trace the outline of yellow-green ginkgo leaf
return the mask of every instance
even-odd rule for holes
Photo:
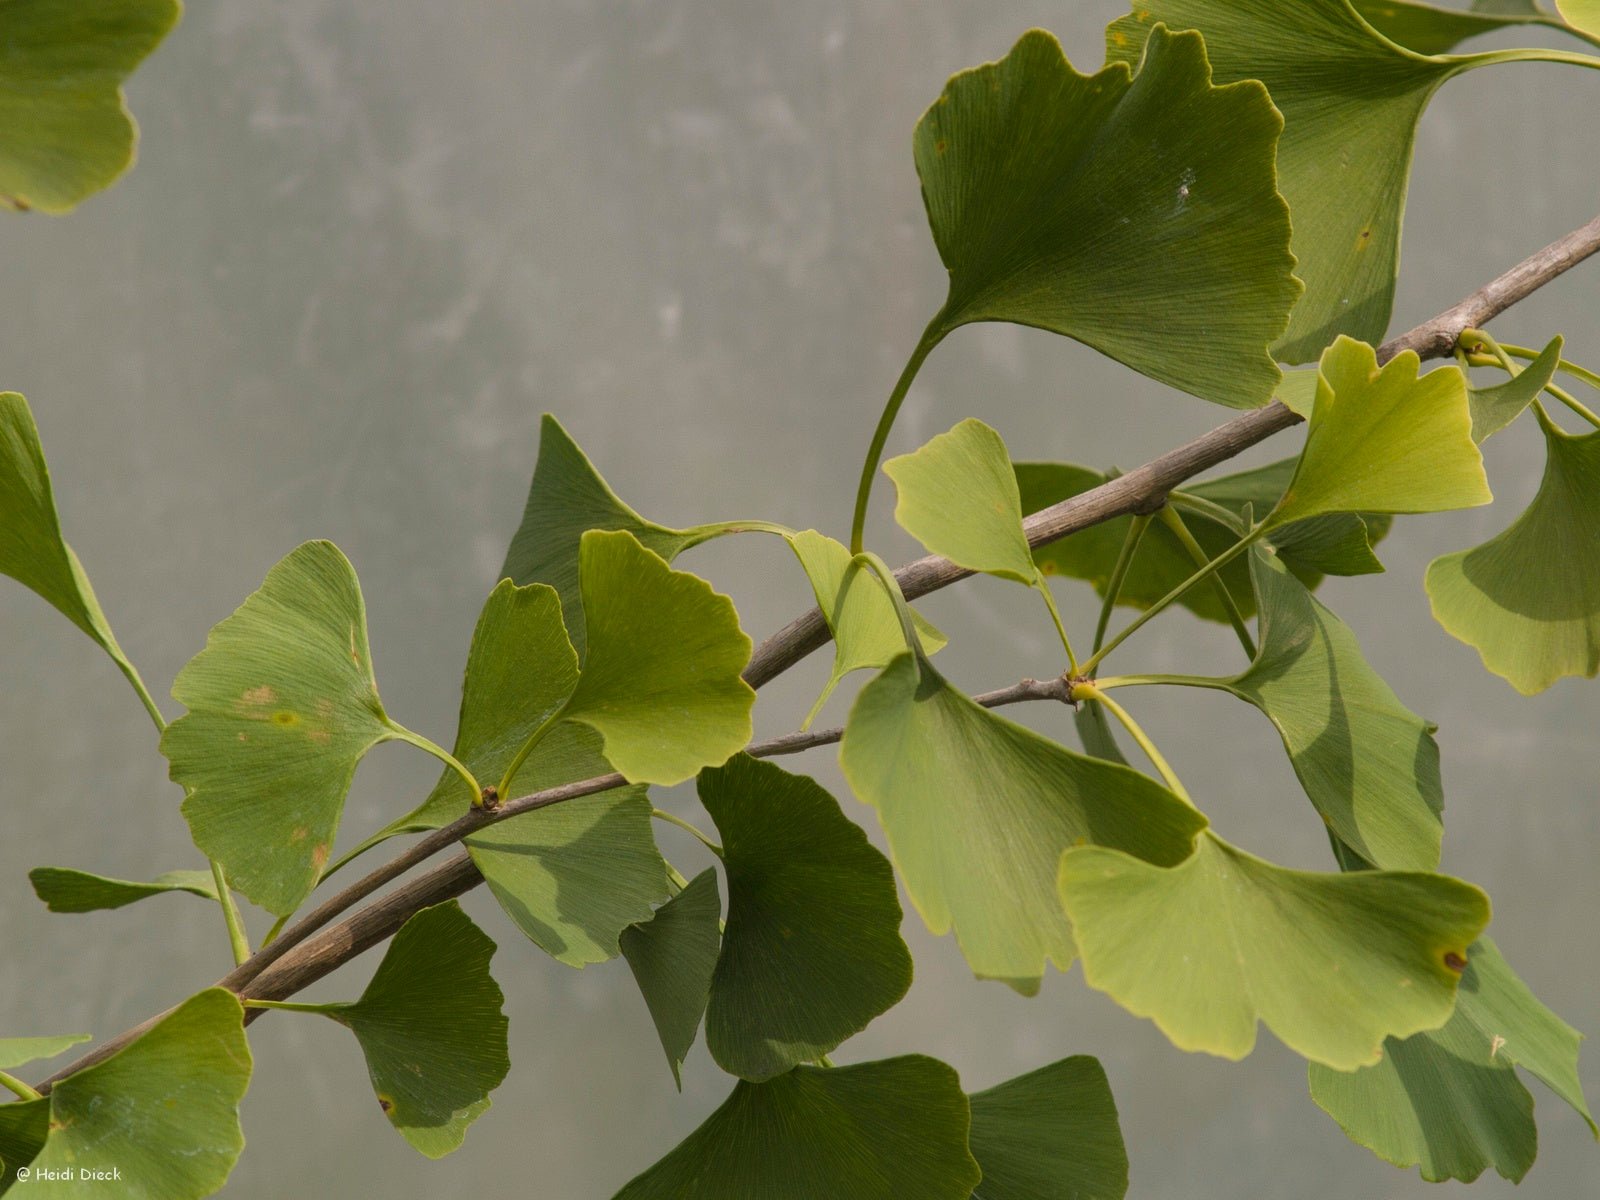
[[[1294,256],[1306,289],[1275,352],[1280,362],[1310,362],[1341,333],[1377,344],[1387,333],[1398,269],[1401,226],[1417,122],[1435,92],[1446,80],[1475,66],[1545,56],[1541,51],[1506,51],[1475,55],[1428,55],[1417,50],[1442,48],[1459,29],[1441,32],[1437,25],[1412,49],[1384,35],[1347,0],[1141,0],[1107,29],[1107,61],[1136,63],[1161,26],[1202,32],[1217,81],[1257,80],[1265,85],[1284,122],[1276,159],[1278,184],[1292,211]],[[1427,21],[1406,4],[1363,4],[1368,11],[1387,6],[1394,16],[1376,21],[1400,37],[1417,39]]]
[[[5,51],[0,58],[0,189],[0,202],[10,207],[61,213],[115,181],[133,162],[137,131],[123,100],[121,84],[177,23],[181,9],[176,0],[8,0],[0,8]]]
[[[0,393],[0,574],[8,575],[41,596],[102,647],[140,692],[144,691],[139,675],[118,644],[78,558],[63,538],[48,469],[35,423],[24,396],[12,391]]]
[[[969,418],[930,440],[915,452],[887,460],[883,468],[895,483],[899,500],[894,514],[901,526],[928,549],[964,568],[1032,585],[1040,579],[1024,530],[1018,484],[1006,446],[998,433],[981,421]]]
[[[1557,9],[1564,21],[1575,29],[1592,36],[1600,37],[1600,0],[1555,0]]]
[[[1012,321],[1071,336],[1162,382],[1234,408],[1267,403],[1280,374],[1266,347],[1281,335],[1300,289],[1289,249],[1289,213],[1276,188],[1274,157],[1281,119],[1259,83],[1213,87],[1204,45],[1198,35],[1156,32],[1136,74],[1119,62],[1090,77],[1076,73],[1051,34],[1029,31],[1004,59],[957,74],[918,124],[913,147],[932,233],[950,277],[949,295],[932,329],[940,334],[975,321]]]
[[[83,1169],[117,1170],[121,1179],[106,1183],[105,1193],[133,1200],[200,1200],[222,1189],[244,1145],[238,1110],[251,1076],[252,1058],[243,1027],[243,1009],[233,993],[214,987],[192,996],[111,1057],[57,1082],[45,1101],[49,1108],[48,1138],[31,1163],[33,1175],[22,1194],[56,1200],[83,1195],[97,1185],[80,1177]]]
[[[1344,1071],[1378,1062],[1384,1038],[1440,1027],[1451,1015],[1467,948],[1489,921],[1489,901],[1478,889],[1435,874],[1365,871],[1342,874],[1301,872],[1278,867],[1228,844],[1207,829],[1186,861],[1166,868],[1109,849],[1089,847],[1067,850],[1060,863],[1060,895],[1073,924],[1087,982],[1137,1015],[1151,1018],[1178,1048],[1240,1060],[1254,1048],[1258,1020],[1298,1054]]]
[[[861,567],[851,568],[852,556],[845,545],[814,530],[803,530],[786,538],[812,585],[817,603],[833,635],[834,657],[829,680],[804,723],[808,726],[842,679],[857,669],[879,669],[907,648],[895,604],[875,572]],[[913,609],[912,616],[924,654],[934,654],[948,643],[945,636]]]
[[[1515,26],[1539,25],[1560,29],[1565,27],[1561,21],[1547,14],[1530,0],[1492,0],[1487,4],[1478,4],[1473,11],[1443,8],[1410,0],[1352,0],[1354,8],[1364,20],[1389,39],[1419,54],[1432,55],[1448,53],[1464,40]]]
[[[542,583],[552,586],[560,597],[566,630],[581,657],[586,645],[585,616],[579,595],[579,547],[583,534],[591,529],[628,531],[668,563],[684,550],[716,534],[712,529],[675,530],[645,519],[619,498],[597,471],[588,457],[551,413],[542,417],[538,458],[521,521],[509,547],[500,575],[519,585]]]
[[[1055,883],[1061,851],[1085,843],[1118,847],[1142,859],[1170,865],[1185,859],[1206,819],[1165,788],[1126,766],[1079,755],[977,704],[912,655],[902,655],[861,691],[851,712],[841,747],[840,763],[856,796],[876,809],[907,890],[929,928],[938,935],[954,929],[963,953],[978,977],[999,979],[1028,994],[1036,990],[1048,959],[1064,970],[1075,955],[1071,930],[1056,896]]]
[[[354,568],[332,542],[305,542],[271,569],[259,590],[209,633],[206,647],[179,672],[172,693],[189,710],[166,730],[161,745],[172,779],[189,791],[182,808],[197,846],[225,868],[229,882],[258,905],[278,915],[290,914],[314,887],[327,861],[356,766],[372,746],[405,733],[385,715],[373,673],[364,606]]]
[[[1248,670],[1230,679],[1165,676],[1167,682],[1225,690],[1260,709],[1276,725],[1306,794],[1331,829],[1369,862],[1388,869],[1431,870],[1438,866],[1443,797],[1434,727],[1405,708],[1387,684],[1367,662],[1353,633],[1337,616],[1315,599],[1275,556],[1258,550],[1250,558],[1261,621],[1260,649]]]
[[[1558,335],[1529,363],[1510,379],[1496,385],[1484,388],[1469,388],[1468,395],[1474,441],[1480,443],[1510,425],[1538,396],[1551,381],[1561,361],[1564,339]]]
[[[1506,530],[1480,547],[1437,558],[1428,568],[1425,581],[1435,618],[1454,636],[1477,649],[1486,668],[1525,694],[1540,692],[1564,676],[1594,676],[1600,668],[1600,432],[1579,436],[1567,435],[1539,411],[1547,445],[1547,462],[1540,488],[1527,510]]]
[[[0,1069],[12,1069],[39,1060],[55,1057],[70,1047],[90,1040],[90,1034],[63,1035],[8,1038],[0,1038]]]
[[[741,1080],[725,1103],[670,1153],[621,1189],[615,1200],[970,1200],[981,1173],[967,1146],[971,1114],[956,1071],[943,1063],[920,1055],[831,1068],[803,1066],[762,1084]]]
[[[1321,514],[1346,512],[1421,513],[1481,505],[1492,500],[1472,430],[1464,377],[1458,368],[1446,367],[1418,376],[1419,358],[1407,350],[1379,369],[1372,347],[1342,336],[1322,355],[1317,396],[1300,462],[1289,487],[1263,522],[1268,530]]]
[[[1424,1179],[1473,1181],[1490,1165],[1504,1178],[1519,1182],[1532,1165],[1538,1148],[1533,1099],[1513,1069],[1520,1065],[1542,1079],[1594,1128],[1576,1071],[1580,1035],[1542,1004],[1514,973],[1487,936],[1470,946],[1452,1018],[1441,1028],[1386,1042],[1381,1062],[1354,1072],[1339,1072],[1314,1063],[1308,1068],[1311,1097],[1340,1124],[1350,1138],[1399,1167],[1420,1166]]]
[[[740,628],[733,603],[693,574],[676,571],[627,531],[584,533],[580,549],[580,586],[588,633],[588,649],[580,678],[563,711],[565,719],[585,723],[603,736],[607,761],[632,782],[672,785],[693,777],[703,767],[720,765],[750,741],[754,691],[739,677],[751,653],[751,641]]]

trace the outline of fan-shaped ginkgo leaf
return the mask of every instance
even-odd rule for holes
[[[39,899],[54,913],[80,913],[120,908],[147,897],[175,892],[187,893],[216,901],[218,896],[214,875],[210,871],[180,870],[165,873],[150,881],[130,881],[97,875],[69,868],[39,867],[29,872],[29,878]]]
[[[362,596],[353,567],[332,542],[305,542],[272,568],[261,587],[237,611],[212,629],[205,648],[179,672],[172,693],[189,711],[169,727],[161,741],[172,779],[190,792],[182,808],[197,846],[223,865],[233,887],[278,916],[292,912],[316,884],[336,834],[346,795],[359,760],[376,744],[405,734],[385,715],[373,673]]]
[[[970,1096],[972,1123],[969,1145],[984,1175],[971,1200],[1121,1200],[1128,1190],[1128,1160],[1110,1087],[1099,1061],[1089,1056],[1073,1056]]]
[[[121,84],[177,23],[181,9],[177,0],[97,0],[91,5],[75,0],[8,0],[4,7],[5,52],[0,67],[0,205],[61,213],[114,182],[133,162],[137,131],[123,100]]]
[[[1077,754],[979,705],[948,684],[932,667],[908,654],[898,658],[862,690],[852,709],[841,746],[840,764],[857,797],[876,808],[899,872],[929,929],[940,935],[953,929],[974,974],[1005,981],[1025,993],[1035,991],[1048,959],[1064,970],[1074,955],[1072,933],[1056,896],[1055,883],[1061,851],[1081,843],[1115,846],[1148,861],[1170,865],[1185,859],[1205,818],[1170,792],[1131,768]]]
[[[1391,41],[1343,0],[1141,0],[1107,30],[1107,61],[1134,63],[1159,25],[1202,32],[1217,81],[1257,80],[1264,84],[1285,121],[1276,159],[1278,185],[1292,210],[1296,272],[1307,287],[1275,352],[1280,362],[1312,361],[1341,333],[1376,344],[1387,333],[1398,269],[1400,232],[1416,125],[1433,94],[1448,78],[1494,58],[1471,56],[1430,57]]]
[[[584,533],[580,549],[580,586],[588,633],[588,650],[578,682],[563,710],[563,718],[588,724],[603,736],[607,761],[632,782],[674,785],[694,776],[702,767],[720,765],[750,741],[754,691],[739,677],[752,651],[730,600],[693,574],[675,571],[627,531]]]
[[[632,925],[620,935],[620,947],[649,1010],[680,1092],[682,1064],[693,1044],[705,1012],[721,942],[721,905],[714,868],[709,868],[691,880],[683,890],[657,909],[650,920]]]
[[[26,1183],[26,1195],[56,1200],[85,1194],[78,1168],[118,1169],[117,1195],[134,1200],[199,1200],[221,1190],[244,1144],[238,1109],[251,1076],[252,1058],[243,1030],[243,1009],[233,993],[212,987],[184,1002],[111,1057],[57,1082],[43,1104],[49,1106],[49,1137],[31,1162],[33,1177]]]
[[[912,959],[898,932],[902,915],[890,864],[817,782],[741,754],[722,767],[701,772],[699,795],[721,834],[729,897],[727,920],[706,1014],[707,1045],[720,1067],[743,1078],[761,1082],[825,1055],[902,999],[912,980]]]
[[[391,941],[378,968],[358,1002],[317,1006],[317,1010],[351,1029],[361,1045],[378,1103],[394,1127],[422,1154],[437,1159],[461,1146],[468,1125],[490,1107],[488,1094],[502,1082],[509,1069],[504,996],[488,970],[496,944],[469,919],[454,900],[414,914]]]
[[[1428,568],[1425,581],[1435,618],[1454,636],[1477,649],[1486,668],[1525,694],[1540,692],[1565,676],[1594,676],[1600,668],[1600,432],[1575,437],[1559,429],[1540,412],[1547,445],[1547,462],[1540,488],[1527,510],[1506,530],[1480,547],[1437,558]]]
[[[981,1174],[967,1147],[971,1113],[956,1072],[941,1062],[919,1055],[835,1068],[800,1067],[765,1083],[740,1082],[726,1102],[668,1155],[619,1191],[614,1200],[732,1200],[735,1196],[767,1200],[818,1200],[822,1197],[873,1200],[969,1200]]]
[[[911,453],[888,460],[882,467],[896,485],[899,500],[894,515],[901,526],[929,550],[964,568],[1034,586],[1040,576],[1025,535],[1017,481],[1006,446],[997,432],[979,420],[968,418]]]
[[[1512,1069],[1519,1064],[1545,1081],[1593,1126],[1577,1076],[1579,1035],[1534,997],[1487,937],[1470,946],[1453,1016],[1442,1028],[1387,1042],[1382,1062],[1348,1074],[1312,1063],[1308,1076],[1313,1099],[1340,1123],[1350,1138],[1402,1168],[1419,1164],[1424,1179],[1473,1181],[1490,1165],[1506,1179],[1521,1181],[1538,1151],[1533,1099]]]
[[[1213,87],[1203,41],[1195,34],[1154,33],[1136,75],[1117,63],[1090,77],[1075,72],[1052,35],[1036,30],[1025,35],[1004,59],[958,74],[918,124],[913,146],[931,231],[950,276],[949,295],[932,328],[942,333],[974,321],[1011,321],[1069,335],[1154,378],[1218,403],[1245,408],[1267,403],[1280,374],[1266,347],[1281,335],[1300,289],[1290,253],[1288,211],[1276,188],[1273,157],[1282,120],[1258,83]]]
[[[1160,867],[1098,846],[1067,850],[1060,864],[1061,899],[1072,920],[1087,982],[1137,1015],[1150,1017],[1179,1048],[1240,1060],[1254,1048],[1258,1020],[1298,1054],[1344,1071],[1378,1061],[1384,1038],[1440,1027],[1451,1015],[1467,949],[1489,920],[1488,900],[1478,889],[1442,875],[1371,871],[1329,875],[1284,869],[1245,853],[1206,830],[1188,859],[1174,867]]]
[[[1264,523],[1268,530],[1331,512],[1420,513],[1482,505],[1492,500],[1472,430],[1464,377],[1457,367],[1445,367],[1418,377],[1419,358],[1406,350],[1379,369],[1371,346],[1341,336],[1321,357],[1318,391],[1305,446],[1291,483]]]

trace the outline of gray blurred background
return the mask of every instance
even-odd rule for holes
[[[861,453],[888,386],[944,289],[909,154],[912,125],[952,71],[998,56],[1031,24],[1055,30],[1080,68],[1096,68],[1116,0],[878,0],[459,3],[207,0],[192,11],[130,87],[145,139],[135,173],[69,218],[0,221],[0,269],[14,299],[0,330],[0,382],[33,402],[66,524],[120,636],[157,693],[282,554],[312,536],[336,539],[362,574],[382,695],[397,719],[449,743],[469,632],[521,511],[541,411],[554,410],[627,500],[667,524],[752,516],[844,534]],[[330,1022],[280,1013],[251,1027],[258,1066],[244,1110],[249,1145],[226,1193],[234,1197],[607,1196],[702,1121],[730,1086],[698,1048],[679,1097],[625,965],[572,970],[545,959],[477,892],[466,905],[501,944],[495,969],[510,998],[513,1072],[455,1156],[430,1164],[395,1136],[373,1100],[355,1041]],[[221,975],[228,955],[214,907],[180,896],[90,918],[47,915],[24,876],[44,862],[137,877],[198,865],[144,713],[100,651],[29,593],[0,586],[1,928],[4,1032],[118,1031]],[[1382,550],[1390,573],[1323,589],[1405,701],[1440,724],[1448,804],[1445,867],[1491,892],[1500,947],[1543,999],[1580,1029],[1600,1030],[1598,684],[1569,681],[1523,700],[1431,622],[1420,580],[1427,561],[1506,526],[1536,487],[1543,447],[1530,425],[1492,443],[1493,509],[1400,522]],[[907,907],[918,978],[906,1002],[840,1050],[840,1062],[922,1051],[951,1061],[974,1090],[1075,1052],[1100,1055],[1116,1091],[1137,1197],[1411,1197],[1437,1193],[1352,1144],[1306,1096],[1304,1064],[1267,1035],[1242,1065],[1180,1052],[1069,972],[1029,1001],[970,977],[951,939],[932,939]],[[1420,128],[1395,329],[1427,316],[1593,214],[1600,189],[1600,77],[1570,69],[1513,65],[1448,84]],[[1017,456],[1131,466],[1223,420],[1227,412],[1157,386],[1061,337],[997,325],[963,330],[934,354],[890,446],[898,453],[971,414],[999,428]],[[1323,834],[1266,722],[1223,695],[1143,691],[1130,698],[1225,836],[1284,863],[1330,869]],[[971,691],[1060,668],[1043,611],[1020,587],[976,579],[926,601],[926,612],[956,637],[941,666]],[[810,603],[805,581],[779,544],[754,537],[704,547],[680,562],[731,593],[757,639]],[[1600,361],[1600,264],[1574,272],[1493,325],[1503,339],[1539,345],[1561,330],[1577,360]],[[1600,1153],[1577,1118],[1535,1081],[1543,1151],[1520,1197],[1568,1198],[1600,1190]],[[386,745],[362,765],[346,812],[344,845],[413,805],[437,774],[420,752]],[[1118,652],[1119,669],[1235,670],[1232,635],[1176,613]],[[818,657],[761,693],[760,732],[792,729],[826,674]],[[880,486],[872,536],[890,558],[911,555]],[[372,954],[314,989],[312,997],[354,998],[375,964]],[[1086,586],[1061,586],[1069,622],[1086,641],[1096,609]],[[845,796],[831,750],[789,761]],[[666,829],[662,846],[690,874],[706,865],[693,843]],[[1034,710],[1026,719],[1070,739],[1066,713]],[[657,802],[690,813],[693,795],[680,788]],[[1293,453],[1290,432],[1252,461]],[[1600,1066],[1592,1055],[1582,1073],[1600,1100]],[[1512,1194],[1491,1172],[1478,1194]],[[850,687],[823,718],[842,720]]]

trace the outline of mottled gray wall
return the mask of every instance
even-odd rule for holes
[[[751,515],[841,532],[870,423],[942,287],[909,156],[911,126],[951,71],[1001,54],[1028,25],[1053,28],[1081,67],[1095,66],[1115,0],[878,0],[459,3],[205,0],[133,83],[145,144],[134,175],[69,218],[0,221],[0,272],[13,299],[0,329],[0,383],[32,400],[55,471],[64,519],[125,644],[158,691],[281,554],[311,536],[336,539],[362,573],[382,691],[398,719],[448,740],[467,637],[521,508],[541,411],[556,410],[626,498],[669,523]],[[697,1124],[729,1086],[699,1050],[678,1097],[625,966],[571,970],[544,960],[477,894],[467,904],[503,944],[495,968],[511,998],[514,1072],[459,1153],[439,1165],[421,1160],[386,1127],[351,1039],[327,1022],[277,1015],[251,1028],[259,1066],[244,1110],[250,1143],[229,1196],[606,1196]],[[33,899],[24,872],[48,861],[141,877],[196,861],[143,712],[96,649],[29,593],[0,587],[4,833],[0,835],[0,1011],[6,1032],[116,1031],[219,975],[226,955],[214,909],[176,897],[97,917],[50,917]],[[1446,867],[1490,889],[1499,944],[1544,999],[1582,1029],[1600,1029],[1596,934],[1600,691],[1571,681],[1523,701],[1431,623],[1419,578],[1428,559],[1496,532],[1533,488],[1542,450],[1528,429],[1495,441],[1489,465],[1506,507],[1401,523],[1383,548],[1390,574],[1325,589],[1407,703],[1440,722],[1449,805]],[[1029,1002],[971,978],[950,940],[930,939],[913,915],[906,923],[919,973],[907,1003],[841,1050],[841,1061],[919,1050],[951,1060],[975,1088],[1077,1051],[1101,1055],[1117,1095],[1139,1197],[1411,1197],[1428,1189],[1353,1146],[1305,1096],[1303,1064],[1267,1036],[1243,1065],[1183,1054],[1069,973]],[[1519,65],[1447,85],[1421,127],[1396,328],[1428,315],[1591,214],[1600,185],[1600,79],[1575,71]],[[1223,411],[1164,390],[1062,338],[994,326],[963,331],[939,350],[908,405],[893,447],[900,450],[972,413],[997,426],[1020,454],[1130,466],[1222,420]],[[1226,835],[1285,863],[1328,866],[1321,832],[1265,723],[1224,697],[1139,695],[1140,711]],[[973,691],[1056,667],[1048,627],[1021,588],[975,580],[929,601],[929,613],[959,639],[941,663]],[[758,637],[808,603],[804,579],[769,539],[698,550],[686,563],[731,592]],[[1562,329],[1578,359],[1600,360],[1600,267],[1574,273],[1496,324],[1507,339],[1538,343]],[[1581,1123],[1536,1084],[1544,1150],[1521,1198],[1594,1195],[1600,1160]],[[346,817],[353,835],[409,807],[436,775],[421,754],[386,746],[362,767]],[[1174,616],[1127,650],[1132,665],[1210,669],[1236,661],[1227,633]],[[762,694],[761,730],[791,729],[823,677],[814,661]],[[372,968],[363,960],[312,994],[351,997]],[[874,529],[883,548],[909,554],[880,494]],[[1087,589],[1061,593],[1075,629],[1093,626]],[[663,843],[688,868],[701,859],[670,830]],[[804,763],[837,790],[832,754]],[[1029,715],[1067,737],[1061,713]]]

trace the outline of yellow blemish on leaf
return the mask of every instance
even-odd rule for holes
[[[300,723],[300,715],[288,710],[280,710],[272,714],[271,721],[278,726],[286,728],[294,727]]]
[[[1493,1060],[1497,1055],[1499,1050],[1506,1045],[1506,1039],[1502,1036],[1497,1034],[1492,1038],[1491,1045],[1490,1059]]]
[[[304,840],[309,836],[309,830],[303,826],[295,828],[290,835],[290,843],[294,844]]]

